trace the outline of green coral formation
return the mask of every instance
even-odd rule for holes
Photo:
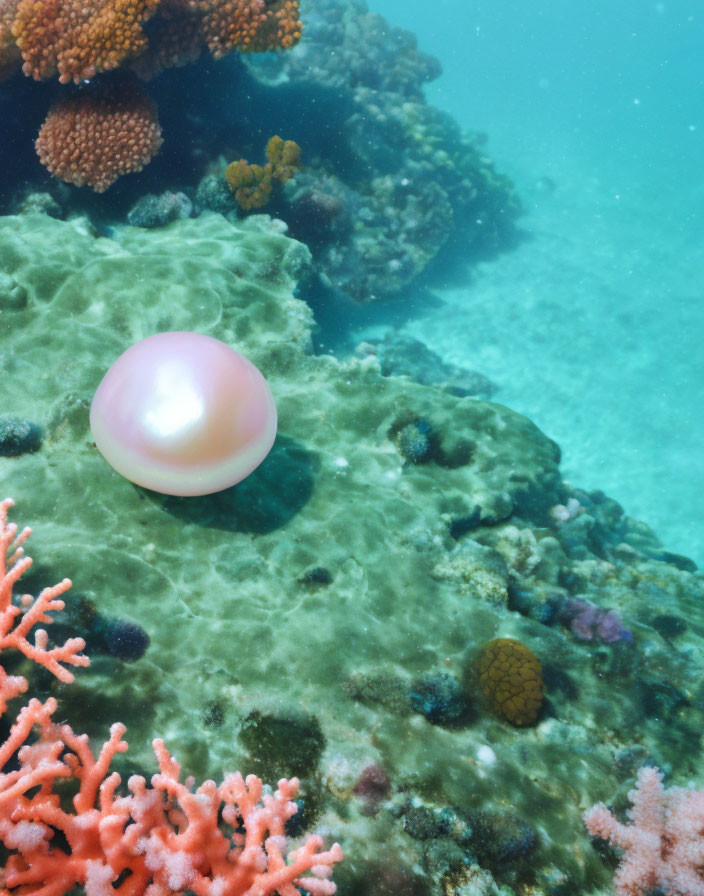
[[[161,734],[189,775],[218,777],[227,769],[281,768],[287,740],[300,771],[311,777],[317,823],[353,857],[337,876],[342,894],[481,892],[545,894],[608,891],[611,872],[583,829],[581,813],[600,798],[620,804],[645,758],[669,770],[676,784],[696,777],[704,719],[704,582],[684,559],[663,553],[652,533],[599,493],[574,492],[560,480],[558,447],[529,421],[505,407],[414,383],[407,377],[382,376],[374,356],[345,361],[311,354],[312,312],[293,292],[303,284],[310,254],[265,216],[234,225],[214,213],[152,231],[125,228],[110,238],[97,236],[83,219],[61,222],[40,214],[0,219],[0,402],[3,413],[44,427],[41,449],[0,459],[0,494],[16,498],[19,518],[32,523],[34,565],[28,591],[70,575],[76,592],[103,617],[140,625],[150,639],[145,654],[129,663],[105,652],[60,695],[63,717],[99,737],[117,717],[127,724],[132,767],[151,771],[150,738]],[[87,421],[91,397],[106,369],[129,345],[159,330],[206,332],[243,352],[265,373],[278,404],[280,433],[270,457],[243,483],[217,495],[191,499],[167,498],[138,488],[111,470],[93,445]],[[519,730],[485,710],[462,672],[484,643],[495,638],[513,638],[530,647],[542,664],[546,702],[535,726]],[[559,614],[574,595],[619,612],[634,641],[580,641]],[[375,763],[388,773],[391,795],[370,813],[354,788],[363,770]],[[419,420],[433,437],[422,463],[409,462],[397,435]],[[455,718],[449,709],[437,725],[435,703],[455,694],[453,678],[460,682],[472,712]],[[438,821],[420,839],[411,810],[418,817]],[[411,696],[418,679],[426,684],[422,700]],[[426,693],[433,682],[443,683],[442,693]],[[33,692],[56,686],[41,680]]]

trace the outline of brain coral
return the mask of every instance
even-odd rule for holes
[[[542,705],[543,697],[542,666],[540,662],[533,652],[519,641],[506,638],[500,638],[488,642],[483,648],[479,658],[478,669],[480,687],[492,710],[499,716],[517,726],[527,726],[535,723]]]

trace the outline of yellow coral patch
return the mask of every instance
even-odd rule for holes
[[[249,163],[243,159],[231,163],[225,170],[225,177],[240,206],[246,210],[261,207],[267,203],[271,195],[274,181],[284,183],[302,168],[300,157],[300,147],[293,141],[285,141],[276,135],[268,141],[266,149],[267,163],[263,166]]]

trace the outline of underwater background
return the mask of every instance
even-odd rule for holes
[[[526,413],[561,443],[566,478],[595,481],[638,517],[649,521],[666,541],[702,561],[704,548],[693,499],[703,483],[704,369],[701,348],[704,320],[698,285],[702,278],[703,188],[700,164],[704,147],[701,67],[697,59],[704,36],[704,20],[697,5],[689,2],[597,2],[578,9],[562,3],[456,3],[440,0],[430,18],[420,5],[387,1],[372,5],[392,21],[417,32],[421,48],[441,59],[444,74],[425,89],[430,101],[449,111],[464,128],[488,133],[492,157],[514,178],[527,211],[520,224],[531,236],[517,251],[478,272],[469,287],[448,286],[446,309],[416,324],[442,355],[468,362],[502,385],[501,400]]]
[[[0,546],[0,894],[127,893],[140,875],[165,893],[213,896],[330,896],[329,864],[340,896],[690,896],[704,891],[704,575],[699,498],[704,477],[703,242],[702,18],[692,3],[526,4],[522,2],[403,4],[387,0],[238,0],[0,0],[0,499]],[[251,474],[222,491],[190,497],[150,490],[144,476],[122,477],[105,459],[90,404],[109,367],[133,345],[164,330],[205,334],[244,354],[263,374],[277,405],[278,429],[272,449]],[[134,831],[164,776],[139,791],[163,763],[158,736],[197,785],[238,769],[271,784],[296,776],[302,785],[285,828],[292,853],[310,832],[340,846],[293,885],[265,883],[284,842],[257,832],[249,879],[242,876],[241,838],[255,818],[207,788],[190,804],[185,787],[138,843]],[[71,732],[88,734],[94,753],[105,743],[123,813],[120,825],[98,796],[72,802],[91,759]],[[72,579],[45,641],[27,621],[46,587]],[[18,582],[8,516],[34,532],[24,549],[35,561]],[[68,662],[72,637],[82,638],[91,666],[59,674],[45,650]],[[199,848],[178,828],[207,802],[209,833]],[[214,839],[232,850],[224,865],[209,861]],[[34,761],[49,749],[61,770]],[[114,745],[117,720],[130,750]],[[10,729],[35,711],[35,726]]]

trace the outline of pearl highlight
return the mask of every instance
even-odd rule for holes
[[[227,488],[247,477],[267,456],[276,436],[277,410],[269,386],[259,370],[245,357],[213,337],[191,332],[164,332],[148,337],[126,350],[109,369],[95,393],[90,412],[90,424],[95,443],[109,464],[124,477],[153,491],[180,496],[206,495]]]

